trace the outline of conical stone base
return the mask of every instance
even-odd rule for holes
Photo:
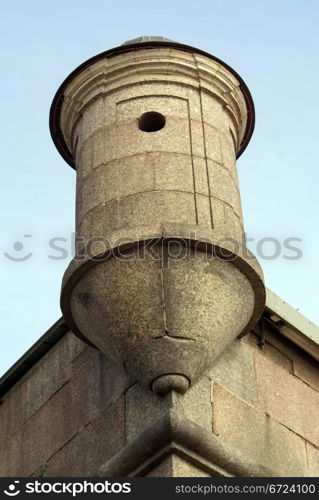
[[[180,258],[177,248],[171,247],[169,259],[166,250],[159,245],[156,252],[157,258],[146,252],[141,259],[138,249],[131,250],[129,259],[112,258],[89,268],[68,292],[67,300],[62,304],[71,321],[73,329],[102,351],[106,356],[125,366],[128,372],[143,385],[160,394],[165,394],[172,390],[183,393],[200,378],[208,366],[232,340],[244,331],[254,312],[254,291],[247,277],[231,262],[224,261],[217,257],[191,248]]]

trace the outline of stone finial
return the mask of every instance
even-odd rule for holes
[[[255,258],[246,248],[236,167],[236,159],[247,145],[253,129],[254,107],[247,87],[233,70],[217,59],[196,49],[160,39],[156,44],[143,39],[139,45],[124,45],[95,57],[83,64],[68,77],[57,93],[51,109],[51,130],[53,138],[62,155],[77,170],[77,195],[76,208],[77,254],[66,271],[62,285],[61,306],[66,320],[73,331],[113,360],[124,365],[129,373],[142,384],[162,395],[172,390],[183,393],[200,378],[208,366],[234,338],[247,332],[257,321],[263,309],[265,296],[261,270]]]

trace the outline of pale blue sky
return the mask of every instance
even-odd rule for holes
[[[59,299],[61,278],[70,258],[71,234],[74,229],[75,172],[65,163],[54,148],[48,129],[49,108],[55,92],[62,81],[74,68],[89,57],[141,35],[159,35],[203,49],[228,63],[243,77],[251,91],[256,107],[256,129],[250,144],[238,162],[238,167],[246,232],[255,240],[249,246],[256,253],[256,241],[268,237],[276,238],[283,246],[285,238],[296,237],[303,240],[297,244],[304,254],[300,260],[290,260],[283,258],[294,254],[283,247],[277,259],[260,259],[265,275],[267,286],[314,322],[319,322],[318,293],[318,159],[318,48],[319,2],[315,0],[162,0],[158,2],[139,0],[56,0],[52,2],[36,0],[2,0],[0,13],[2,77],[0,83],[1,113],[1,197],[2,228],[0,239],[1,298],[0,307],[2,329],[0,353],[0,374],[7,370],[60,316]],[[49,260],[48,240],[55,236],[67,237],[69,256],[66,260]],[[32,252],[33,256],[22,262],[14,262],[5,256],[4,251],[17,259]],[[274,246],[270,242],[262,247],[264,254],[274,254]],[[17,240],[24,243],[24,249],[12,248]]]

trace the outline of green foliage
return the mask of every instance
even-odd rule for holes
[[[49,463],[46,461],[42,461],[37,471],[36,476],[39,477],[43,477],[45,476],[49,466]]]

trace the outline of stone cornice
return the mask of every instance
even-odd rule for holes
[[[125,477],[144,476],[167,457],[171,454],[176,454],[213,476],[260,477],[276,477],[276,472],[254,462],[234,447],[222,440],[211,432],[208,431],[171,409],[130,442],[100,468],[98,475],[104,477]]]
[[[226,64],[213,56],[195,48],[172,42],[149,42],[149,43],[121,46],[98,55],[84,63],[71,74],[60,87],[53,101],[50,116],[50,126],[52,137],[58,149],[67,162],[74,166],[71,142],[73,128],[84,108],[98,95],[111,92],[125,86],[143,82],[164,82],[171,83],[175,82],[211,93],[217,98],[222,100],[225,112],[230,116],[236,132],[237,156],[241,154],[247,145],[254,128],[254,106],[248,88],[236,72]]]

